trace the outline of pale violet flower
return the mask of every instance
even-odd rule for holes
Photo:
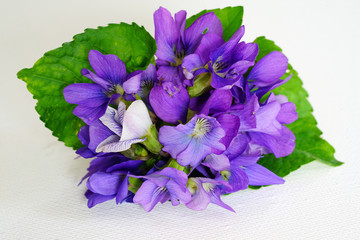
[[[111,107],[108,107],[105,114],[99,119],[103,124],[113,132],[113,134],[109,136],[98,145],[95,152],[121,152],[129,149],[131,145],[137,143],[146,141],[146,135],[152,126],[152,122],[149,115],[148,111],[144,103],[140,100],[136,100],[129,106],[127,110],[124,103],[120,102],[117,110]]]

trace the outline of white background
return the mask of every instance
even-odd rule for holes
[[[303,0],[299,1],[280,0],[236,1],[200,1],[193,0],[171,1],[114,1],[97,0],[77,1],[73,0],[53,1],[1,1],[0,6],[0,154],[0,239],[221,239],[360,239],[360,153],[359,129],[360,119],[359,49],[360,35],[360,1]],[[172,13],[185,8],[190,16],[205,8],[215,8],[240,5],[245,7],[244,22],[246,29],[245,40],[250,41],[261,35],[266,35],[280,46],[302,78],[320,128],[324,132],[324,136],[337,150],[336,157],[345,163],[342,167],[335,168],[316,162],[311,163],[286,177],[285,185],[268,187],[257,191],[247,190],[223,198],[238,212],[234,214],[214,205],[209,206],[206,211],[194,212],[183,206],[173,207],[169,204],[159,205],[150,213],[146,213],[140,206],[133,204],[116,205],[113,201],[102,204],[92,209],[87,208],[84,195],[85,185],[77,187],[77,183],[86,172],[89,160],[77,159],[72,149],[65,147],[62,142],[58,142],[44,126],[34,108],[36,102],[26,88],[26,84],[15,77],[20,68],[29,67],[47,51],[58,47],[85,29],[120,22],[135,22],[144,26],[152,34],[154,30],[152,14],[160,5],[169,8]]]

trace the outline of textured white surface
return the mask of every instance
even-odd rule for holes
[[[283,0],[269,1],[196,1],[192,0],[172,1],[102,1],[86,0],[80,1],[67,0],[61,1],[2,1],[0,3],[0,67],[1,71],[0,90],[0,148],[1,152],[0,169],[0,239],[220,239],[360,239],[360,161],[359,157],[360,141],[359,73],[360,5],[359,0],[347,1],[312,0],[294,1]],[[169,204],[157,206],[151,213],[144,212],[140,206],[127,204],[117,206],[114,202],[108,202],[88,210],[83,194],[85,187],[76,185],[87,170],[88,160],[76,159],[75,153],[56,140],[43,125],[34,109],[35,103],[23,82],[16,79],[16,72],[24,67],[29,67],[47,51],[58,47],[86,28],[92,28],[112,22],[135,22],[146,27],[149,32],[153,32],[152,14],[161,4],[174,12],[185,8],[190,16],[200,10],[240,4],[245,6],[244,23],[246,27],[245,39],[249,41],[260,35],[265,35],[281,46],[291,63],[299,73],[310,96],[309,100],[315,109],[314,114],[325,137],[337,150],[336,157],[347,164],[335,169],[314,161],[288,176],[284,185],[268,187],[257,191],[248,190],[224,197],[224,201],[232,206],[238,213],[234,214],[216,206],[210,206],[204,212],[194,212],[183,206],[173,207]]]

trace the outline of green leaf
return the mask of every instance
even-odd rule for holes
[[[243,9],[242,5],[237,7],[228,7],[221,9],[204,10],[191,17],[186,20],[186,28],[190,26],[195,20],[206,13],[210,12],[214,12],[221,22],[223,27],[223,38],[225,41],[229,40],[232,35],[241,27],[243,15]]]
[[[77,149],[83,146],[77,137],[77,134],[84,122],[71,113],[76,106],[67,103],[63,96],[63,89],[67,86],[74,83],[92,82],[81,75],[81,69],[86,68],[91,69],[88,59],[88,54],[90,50],[98,50],[104,54],[115,54],[125,63],[128,73],[140,69],[145,69],[152,60],[156,50],[156,45],[155,41],[145,29],[133,23],[132,25],[121,23],[119,24],[111,24],[106,27],[100,27],[97,29],[86,29],[84,33],[75,36],[72,42],[64,43],[61,47],[48,52],[44,56],[38,60],[32,68],[21,70],[18,74],[18,78],[26,82],[28,90],[34,95],[33,97],[38,100],[36,109],[40,116],[40,118],[59,140],[63,141],[65,145]]]
[[[317,126],[317,122],[312,114],[313,109],[307,99],[308,94],[302,86],[302,82],[297,73],[289,63],[288,70],[283,79],[293,73],[293,75],[290,81],[273,91],[276,94],[286,95],[291,102],[295,103],[299,119],[287,127],[296,135],[296,146],[294,152],[289,156],[277,159],[271,154],[267,155],[261,159],[258,163],[262,165],[281,177],[285,176],[291,172],[297,170],[301,166],[315,160],[318,160],[332,166],[338,166],[343,164],[334,158],[335,150],[328,142],[321,138],[322,133]],[[259,46],[259,54],[256,60],[257,61],[272,51],[282,51],[274,42],[263,37],[259,37],[255,41]]]

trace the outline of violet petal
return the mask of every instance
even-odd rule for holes
[[[185,122],[190,101],[189,95],[186,89],[181,86],[176,86],[171,83],[163,83],[163,85],[154,87],[151,91],[149,97],[150,103],[156,115],[164,121],[170,123],[175,124],[179,122],[177,121]]]
[[[249,185],[255,185],[253,186],[263,185],[282,184],[285,182],[282,178],[273,173],[264,167],[258,164],[254,164],[256,165],[246,166],[245,171],[249,178]]]
[[[95,71],[98,76],[103,79],[111,82],[115,85],[119,84],[120,86],[123,83],[126,77],[126,68],[124,63],[120,60],[118,56],[110,54],[108,55],[104,55],[100,53],[101,52],[95,50],[91,50],[89,53],[89,61],[92,67]]]

